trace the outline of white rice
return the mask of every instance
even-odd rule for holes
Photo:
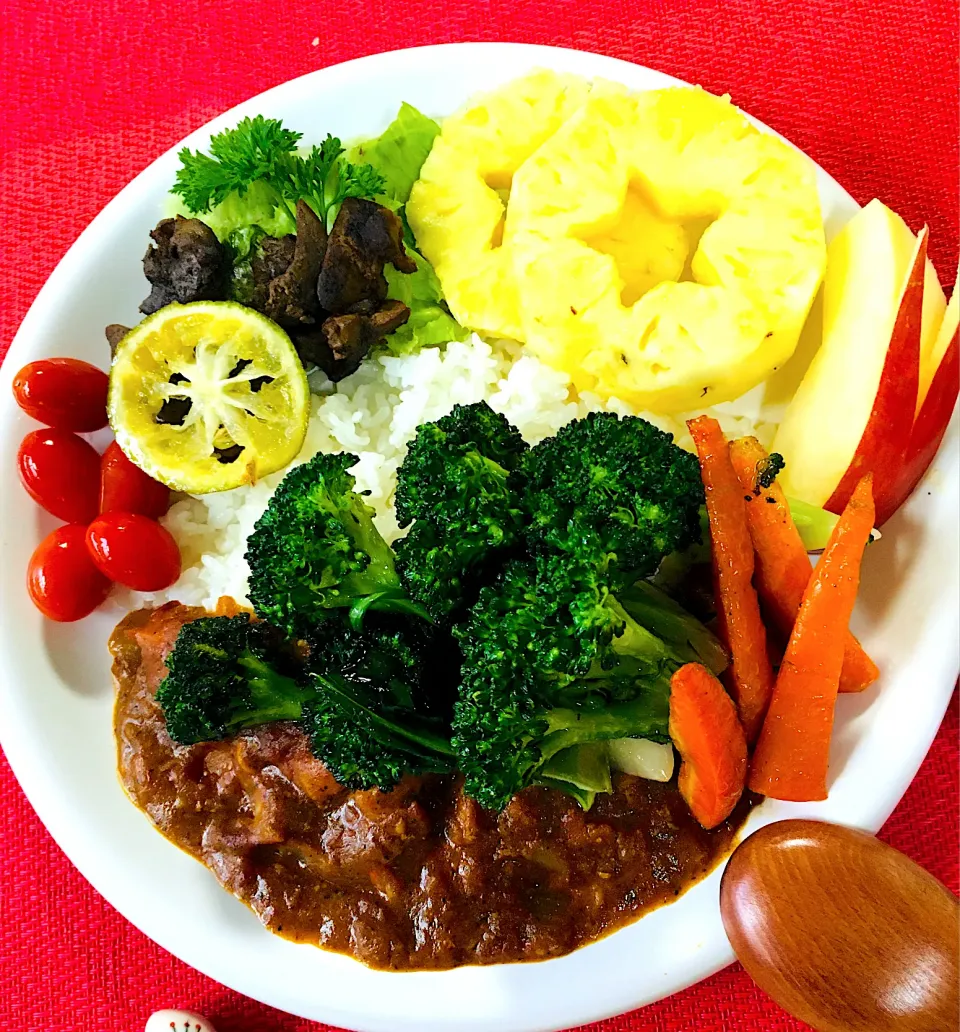
[[[368,501],[376,511],[376,524],[388,542],[400,537],[393,506],[396,472],[419,425],[449,413],[455,404],[484,400],[516,426],[530,445],[554,433],[573,419],[598,410],[632,413],[630,407],[614,399],[607,403],[586,393],[577,395],[565,375],[524,354],[515,342],[489,343],[474,335],[464,343],[455,342],[402,357],[382,356],[364,363],[357,372],[337,385],[321,384],[324,395],[315,395],[306,440],[296,462],[305,462],[318,452],[354,452],[359,458],[353,470],[360,491],[369,491]],[[180,545],[184,568],[179,581],[163,592],[139,593],[117,587],[111,600],[126,610],[173,600],[212,608],[224,594],[246,603],[248,570],[244,556],[246,539],[286,471],[281,471],[251,486],[204,496],[182,496],[161,520]],[[768,444],[774,426],[731,413],[727,406],[714,411],[727,433],[755,433]],[[691,447],[682,416],[666,417],[641,413],[662,429],[672,432],[680,445]]]

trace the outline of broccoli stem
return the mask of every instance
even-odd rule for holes
[[[369,610],[399,613],[415,616],[433,624],[433,618],[425,608],[409,598],[403,589],[399,588],[381,591],[359,598],[350,606],[349,615],[350,626],[357,631],[362,630],[364,614]]]
[[[646,581],[639,581],[631,587],[618,591],[618,598],[627,612],[637,621],[669,645],[677,660],[684,662],[700,662],[717,675],[728,666],[728,657],[721,643],[703,624],[664,593]]]
[[[623,626],[623,632],[612,640],[611,647],[617,658],[616,669],[617,675],[644,678],[657,677],[669,664],[678,665],[676,656],[666,643],[631,616],[616,598],[610,595],[604,604],[615,613]],[[611,676],[611,671],[603,659],[595,659],[585,676],[584,680],[602,680]]]
[[[658,635],[636,620],[621,603],[618,598],[610,598],[607,602],[608,607],[616,613],[624,622],[624,632],[613,640],[613,648],[620,655],[647,662],[654,668],[672,658],[670,651],[664,641]]]
[[[354,573],[344,580],[344,605],[350,607],[349,616],[350,624],[356,630],[361,629],[364,615],[368,609],[413,615],[433,623],[427,610],[410,599],[402,585],[395,567],[393,552],[373,523],[373,510],[366,506],[359,506],[343,521],[357,549],[369,556],[369,561],[362,572]]]
[[[238,657],[237,664],[251,673],[249,684],[253,707],[233,715],[226,726],[232,731],[239,730],[274,721],[295,720],[301,717],[303,703],[309,699],[312,693],[293,679],[278,673],[262,660],[249,653]]]
[[[564,749],[585,743],[627,737],[642,737],[664,742],[668,737],[669,703],[669,679],[661,679],[650,684],[648,689],[629,702],[611,703],[598,710],[555,708],[546,713],[547,732],[539,745],[539,751],[544,760],[548,760]]]
[[[583,804],[582,793],[608,793],[612,791],[611,770],[605,742],[589,742],[562,751],[554,755],[540,770],[537,781],[571,794]],[[571,787],[577,791],[571,793]]]
[[[373,510],[365,504],[352,506],[347,512],[340,506],[330,501],[326,507],[331,514],[341,520],[357,550],[367,555],[370,559],[361,572],[352,573],[345,582],[356,588],[356,594],[368,594],[400,587],[400,581],[395,569],[393,553],[373,523]]]

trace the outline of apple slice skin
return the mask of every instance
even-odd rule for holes
[[[824,508],[837,513],[842,511],[861,477],[870,471],[874,474],[876,514],[876,525],[880,526],[896,509],[897,486],[902,475],[911,438],[919,388],[920,338],[928,230],[925,226],[919,234],[913,260],[897,313],[873,406],[851,462]]]
[[[960,344],[956,329],[941,360],[913,428],[905,462],[890,500],[895,510],[907,499],[919,483],[936,454],[950,421],[960,390]]]

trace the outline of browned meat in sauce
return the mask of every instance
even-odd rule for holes
[[[317,285],[317,293],[320,304],[327,312],[337,315],[355,311],[354,306],[368,302],[381,302],[386,299],[388,286],[383,271],[385,264],[390,263],[399,271],[409,273],[416,272],[416,265],[406,253],[403,242],[403,226],[399,217],[384,207],[366,199],[347,198],[342,205],[333,226]]]
[[[227,254],[212,230],[199,219],[178,217],[161,220],[150,234],[155,244],[148,248],[143,260],[144,273],[151,285],[151,294],[140,304],[140,311],[148,316],[171,302],[187,303],[204,300],[223,300],[226,296]]]
[[[561,955],[676,897],[726,855],[751,803],[745,799],[729,821],[710,833],[695,823],[673,784],[664,785],[622,775],[587,814],[565,795],[543,788],[525,789],[500,815],[483,810],[463,794],[456,777],[409,778],[391,792],[342,790],[312,753],[296,724],[277,724],[222,742],[184,747],[170,740],[153,695],[165,672],[164,659],[183,623],[204,613],[172,603],[158,610],[133,612],[117,627],[111,641],[117,685],[115,724],[120,776],[132,799],[167,837],[207,865],[225,887],[242,899],[269,929],[288,938],[339,950],[377,968],[442,969],[462,964],[538,960]]]

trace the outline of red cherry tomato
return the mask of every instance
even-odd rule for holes
[[[57,622],[71,622],[85,617],[104,601],[110,589],[110,581],[99,572],[90,557],[86,544],[86,526],[74,524],[60,527],[49,535],[38,545],[29,562],[27,580],[28,592],[33,602],[43,615]]]
[[[13,382],[14,397],[21,409],[36,420],[49,426],[77,432],[91,432],[106,426],[108,421],[106,406],[109,381],[106,373],[89,363],[74,358],[55,358],[28,363],[16,375]]]
[[[33,500],[53,515],[69,523],[89,523],[97,514],[99,506],[100,457],[91,445],[70,431],[54,428],[47,428],[29,433],[24,438],[18,452],[18,468],[22,484]]]
[[[118,511],[136,513],[156,519],[168,511],[170,491],[166,486],[153,479],[127,458],[118,444],[114,441],[108,446],[101,459],[99,513]]]
[[[112,512],[98,516],[90,525],[87,532],[87,548],[97,568],[110,579],[139,591],[158,591],[168,587],[176,581],[181,572],[181,559],[177,543],[167,530],[158,523],[142,515],[122,512]]]

